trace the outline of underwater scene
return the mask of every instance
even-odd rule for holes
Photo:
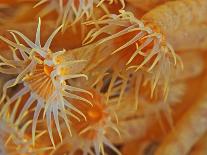
[[[207,155],[207,0],[0,0],[0,155]]]

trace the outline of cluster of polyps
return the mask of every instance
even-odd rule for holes
[[[66,1],[62,0],[42,0],[36,6],[43,5],[43,14],[52,11],[57,11],[59,16],[58,23],[62,23],[49,37],[43,47],[40,42],[41,30],[41,21],[39,18],[36,34],[35,41],[33,42],[20,32],[15,30],[10,31],[14,41],[9,40],[4,37],[0,36],[1,40],[9,45],[12,55],[12,59],[7,59],[1,56],[0,72],[7,74],[12,74],[16,77],[6,82],[3,89],[2,103],[11,108],[17,104],[20,98],[25,98],[21,105],[16,117],[20,120],[24,118],[25,114],[29,112],[32,117],[31,125],[31,129],[33,145],[37,145],[36,140],[40,130],[45,130],[38,126],[38,122],[42,121],[46,123],[49,138],[53,146],[52,150],[52,154],[58,154],[61,147],[68,146],[61,151],[66,154],[74,154],[80,150],[85,154],[97,155],[104,154],[104,149],[106,145],[116,153],[120,154],[119,150],[112,144],[107,136],[111,129],[119,134],[117,116],[115,113],[119,113],[118,107],[122,105],[124,110],[123,97],[125,102],[133,96],[132,102],[138,103],[138,99],[139,95],[145,95],[144,90],[140,87],[145,81],[149,82],[151,87],[147,87],[147,93],[151,90],[151,98],[157,85],[162,86],[164,80],[164,92],[168,92],[168,85],[174,68],[177,63],[177,56],[171,46],[167,43],[163,34],[151,23],[147,23],[137,19],[131,13],[121,10],[118,15],[114,14],[107,14],[98,20],[88,21],[82,24],[88,28],[89,32],[82,44],[84,45],[91,46],[88,58],[84,59],[74,56],[70,50],[52,51],[50,46],[55,36],[62,28],[66,29],[70,26],[83,21],[92,18],[94,5],[103,6],[108,2],[113,4],[113,0],[106,1],[80,0],[79,1],[71,0]],[[156,110],[162,109],[163,104],[158,104],[155,106],[146,103],[151,115]],[[19,92],[8,94],[8,90],[15,86],[19,86]],[[131,103],[125,103],[130,105],[132,110],[136,110]],[[88,81],[82,81],[82,77],[90,80]],[[147,94],[146,101],[141,102],[149,102]],[[110,45],[107,49],[103,45]],[[80,67],[83,63],[86,67]],[[124,115],[129,114],[126,110]],[[124,7],[123,0],[120,1]],[[81,46],[80,50],[85,48]],[[157,102],[152,99],[151,102]],[[100,46],[99,50],[95,49]],[[160,102],[164,101],[159,98]]]

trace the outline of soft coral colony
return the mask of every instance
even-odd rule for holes
[[[147,1],[131,0],[17,0],[11,1],[1,0],[0,5],[0,48],[1,95],[0,106],[0,154],[5,155],[76,155],[80,154],[87,155],[113,154],[122,155],[135,154],[146,155],[150,154],[163,155],[206,154],[207,121],[206,116],[207,107],[205,94],[206,88],[205,77],[205,52],[207,48],[207,27],[206,23],[207,5],[207,0],[151,0]],[[198,131],[194,126],[200,127]]]

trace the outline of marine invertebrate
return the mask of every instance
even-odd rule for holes
[[[86,117],[87,122],[83,119],[77,120],[72,118],[70,121],[71,121],[71,125],[73,128],[74,136],[72,137],[65,136],[65,139],[56,147],[61,149],[63,153],[70,152],[68,153],[72,155],[79,151],[83,152],[82,153],[82,154],[86,154],[97,155],[104,154],[104,145],[108,147],[114,151],[115,153],[120,155],[120,153],[116,147],[110,142],[106,136],[108,131],[112,129],[113,130],[117,133],[119,134],[114,116],[114,110],[113,112],[111,105],[110,107],[111,101],[109,104],[103,103],[106,101],[103,95],[104,94],[99,93],[97,90],[91,89],[90,90],[86,89],[87,90],[93,94],[93,97],[87,94],[83,93],[79,94],[81,96],[86,99],[90,101],[93,105],[92,107],[88,105],[82,103],[82,101],[75,100],[73,101],[74,105],[75,106],[83,112]],[[57,152],[61,150],[57,149],[51,154],[56,154]],[[64,145],[69,146],[64,149],[60,147]]]
[[[108,12],[107,8],[106,7],[103,3],[105,0],[89,0],[91,1],[85,0],[65,0],[67,1],[59,0],[50,0],[52,1],[46,0],[41,0],[34,6],[36,7],[45,3],[46,5],[46,6],[40,13],[41,16],[44,16],[51,12],[55,11],[58,13],[58,17],[57,21],[58,25],[60,22],[63,26],[63,30],[67,28],[68,25],[72,25],[84,18],[87,20],[94,16],[94,6],[97,6],[101,8],[104,12]],[[124,2],[125,1],[121,0],[120,1],[124,8]],[[115,1],[111,0],[108,2],[111,4]]]
[[[32,141],[26,133],[26,131],[32,123],[32,120],[27,119],[29,112],[25,113],[21,118],[17,116],[18,111],[18,107],[19,109],[21,104],[22,98],[20,97],[15,103],[14,107],[13,105],[13,110],[11,110],[12,106],[10,105],[5,104],[1,106],[0,115],[0,136],[1,134],[0,142],[1,146],[0,147],[0,153],[6,155],[14,154],[15,155],[30,154],[35,155],[33,154],[37,154],[37,152],[41,153],[47,150],[51,150],[51,147],[44,147],[46,148],[40,147],[33,147],[32,145]],[[41,131],[35,138],[35,141],[42,137],[45,133],[45,131]]]
[[[4,86],[3,91],[4,89],[2,100],[6,97],[7,88],[12,87],[18,84],[24,84],[21,90],[10,98],[7,104],[11,104],[20,97],[28,93],[31,95],[26,102],[20,114],[20,118],[28,108],[35,102],[36,105],[35,111],[33,119],[33,125],[32,129],[33,133],[33,139],[35,139],[35,134],[36,124],[41,110],[44,109],[44,115],[46,115],[46,119],[48,124],[48,130],[50,134],[51,139],[54,146],[54,142],[52,137],[51,120],[51,114],[53,114],[55,123],[60,136],[62,140],[62,138],[59,124],[59,120],[58,116],[60,110],[62,118],[66,121],[65,122],[70,133],[70,127],[68,123],[68,117],[67,119],[66,109],[69,109],[69,116],[70,114],[70,110],[74,110],[83,115],[79,110],[74,107],[71,103],[66,100],[66,98],[74,98],[82,100],[88,104],[92,104],[85,99],[78,96],[72,93],[73,91],[88,92],[80,88],[77,88],[67,84],[66,80],[82,77],[87,78],[86,75],[80,73],[74,72],[72,73],[70,69],[72,65],[83,63],[83,60],[77,60],[71,59],[66,58],[67,62],[64,62],[60,55],[66,51],[52,52],[49,48],[53,38],[58,32],[62,27],[57,28],[50,36],[43,47],[41,46],[40,41],[40,30],[41,22],[39,18],[36,36],[35,43],[34,43],[21,33],[17,31],[11,31],[15,39],[16,43],[12,42],[1,36],[0,39],[4,41],[12,47],[13,56],[14,60],[8,60],[2,57],[1,58],[2,62],[0,71],[7,74],[19,74],[16,78],[8,81]],[[15,35],[15,34],[19,35],[29,46],[29,48],[19,43],[19,41]],[[20,51],[20,56],[15,52]],[[5,68],[6,65],[9,68]]]
[[[143,1],[127,0],[39,0],[35,1],[23,0],[6,1],[2,0],[0,4],[0,41],[0,71],[4,78],[0,75],[0,80],[6,81],[0,92],[2,93],[0,105],[0,129],[4,135],[0,138],[0,149],[6,154],[33,154],[37,155],[84,154],[98,155],[103,154],[121,154],[125,155],[138,154],[142,155],[151,154],[166,154],[173,153],[184,154],[205,152],[206,138],[205,100],[206,80],[206,52],[206,20],[205,16],[207,5],[206,0],[147,0]],[[35,33],[37,15],[44,19],[44,24],[40,19]],[[198,126],[199,130],[192,129],[194,125]],[[6,33],[7,29],[16,29],[10,31]],[[188,137],[180,140],[181,136]],[[52,34],[48,32],[55,30]]]
[[[99,40],[96,44],[101,44],[109,41],[113,41],[112,46],[115,46],[115,50],[109,54],[121,53],[124,57],[126,65],[128,66],[127,69],[135,69],[135,71],[144,70],[148,72],[152,72],[152,94],[158,82],[161,77],[164,82],[166,91],[167,91],[168,83],[170,79],[171,73],[176,64],[176,63],[179,58],[175,53],[173,49],[166,41],[163,35],[156,26],[154,28],[153,23],[147,23],[146,25],[141,21],[135,18],[132,13],[126,12],[121,10],[119,15],[107,15],[99,20],[87,22],[87,24],[98,24],[102,26],[98,31],[96,28],[92,29],[88,34],[88,35],[84,41],[85,45],[86,44],[93,42],[99,35],[104,34],[110,35]]]
[[[81,18],[85,13],[87,17],[88,17],[92,10],[93,6],[93,1],[89,2],[77,1],[70,0],[66,1],[58,0],[54,0],[50,1],[46,0],[41,0],[34,6],[36,7],[45,3],[48,3],[45,5],[47,5],[40,13],[41,16],[44,16],[53,11],[56,11],[58,14],[57,24],[62,23],[64,26],[68,24],[73,24],[71,23],[75,22]]]

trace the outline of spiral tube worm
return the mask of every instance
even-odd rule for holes
[[[63,118],[70,133],[70,127],[67,114],[76,118],[78,117],[72,115],[71,110],[75,111],[84,117],[83,113],[72,105],[66,98],[73,98],[84,101],[86,103],[92,105],[89,101],[77,95],[73,94],[73,92],[83,92],[90,93],[80,88],[78,88],[70,85],[65,81],[77,78],[83,77],[87,79],[87,75],[81,74],[79,68],[81,63],[85,62],[84,60],[80,60],[68,57],[64,61],[64,57],[62,56],[66,51],[51,52],[49,48],[52,41],[55,36],[62,27],[57,28],[50,36],[43,47],[41,46],[40,41],[40,34],[41,20],[39,19],[36,36],[35,43],[34,43],[21,33],[17,31],[10,31],[14,38],[16,43],[13,42],[1,36],[0,35],[0,39],[7,43],[11,48],[13,55],[13,60],[9,60],[1,56],[2,63],[1,64],[0,72],[7,74],[17,74],[17,77],[6,82],[3,88],[3,94],[2,101],[4,100],[7,94],[7,89],[14,86],[18,84],[22,84],[23,86],[20,91],[15,94],[8,100],[6,104],[10,105],[20,97],[26,94],[30,94],[21,111],[19,117],[23,116],[26,111],[30,108],[32,104],[36,104],[33,120],[32,126],[33,142],[35,138],[35,134],[36,126],[41,110],[44,109],[44,116],[46,116],[46,120],[48,125],[48,131],[53,145],[55,145],[53,140],[52,131],[51,127],[52,119],[51,115],[53,114],[55,124],[57,128],[60,138],[62,139],[61,131],[59,123],[59,115]],[[19,35],[26,43],[29,47],[22,45],[17,38],[15,34]],[[60,115],[59,110],[61,113]]]

